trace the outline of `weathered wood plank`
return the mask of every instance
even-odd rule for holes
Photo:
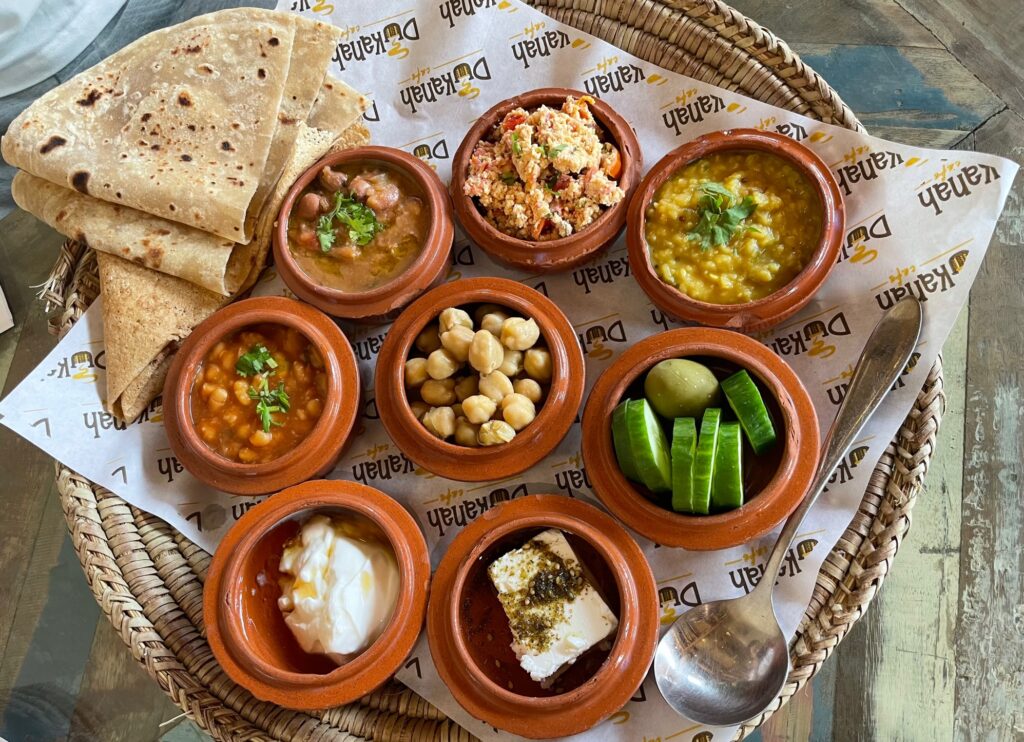
[[[84,742],[100,739],[110,742],[130,742],[156,739],[161,735],[160,723],[181,714],[179,710],[132,657],[120,637],[105,618],[101,618],[96,628],[86,669],[79,692],[68,738],[69,742]]]
[[[1024,372],[1021,368],[1021,348],[1024,344],[1024,292],[1020,289],[1024,270],[1024,253],[1019,238],[1024,220],[1024,181],[1019,177],[972,293],[969,322],[968,370],[965,406],[965,455],[963,477],[959,617],[956,633],[957,662],[955,731],[958,739],[1012,740],[1024,738],[1024,642],[1022,638],[1024,595],[1024,550],[1020,549],[1024,522],[1021,494],[1024,484]],[[1011,111],[1005,111],[976,132],[976,148],[1024,160],[1024,118]]]
[[[777,0],[734,0],[730,5],[767,28],[789,43],[856,44],[941,48],[942,44],[909,13],[890,0],[824,0],[782,3]]]
[[[1003,108],[1005,104],[945,49],[901,48],[881,46],[794,44],[794,50],[836,89],[871,132],[879,126],[890,129],[923,129],[961,132],[960,138]]]
[[[1024,20],[1024,10],[1018,0],[896,0],[901,7],[908,11],[976,75],[1018,113],[1024,115]]]

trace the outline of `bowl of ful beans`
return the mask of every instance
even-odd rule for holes
[[[376,403],[382,424],[403,453],[426,470],[451,479],[466,481],[499,480],[532,467],[558,445],[575,419],[584,392],[584,358],[572,325],[556,305],[541,293],[516,281],[490,277],[458,280],[433,289],[406,308],[391,327],[379,354],[375,377]]]
[[[330,318],[310,306],[284,297],[262,297],[243,300],[220,310],[198,326],[180,347],[168,372],[163,392],[164,423],[172,451],[187,471],[206,484],[232,494],[249,495],[272,493],[329,471],[343,451],[357,420],[360,400],[360,382],[354,354],[344,334]]]

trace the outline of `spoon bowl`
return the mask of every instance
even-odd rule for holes
[[[666,699],[679,688],[686,687],[687,693],[676,696],[673,708],[682,715],[712,726],[729,726],[742,723],[758,715],[764,708],[763,698],[773,699],[783,687],[789,671],[789,656],[787,643],[769,603],[761,602],[751,605],[736,599],[709,602],[691,609],[676,621],[659,643],[654,662],[656,681]],[[697,673],[688,658],[698,658]]]
[[[805,516],[823,490],[840,461],[901,374],[919,340],[923,320],[922,307],[916,298],[906,297],[888,310],[874,328],[856,365],[845,396],[825,440],[818,472],[804,499],[787,520],[765,564],[760,582],[747,596],[700,605],[683,614],[659,642],[654,664],[657,684],[666,701],[675,710],[692,721],[713,726],[729,726],[742,723],[762,714],[783,687],[789,672],[788,645],[773,608],[773,588],[784,557]]]

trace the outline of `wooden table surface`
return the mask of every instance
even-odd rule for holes
[[[810,686],[758,732],[761,740],[1024,740],[1024,425],[1024,245],[1024,178],[1018,178],[976,283],[943,353],[948,407],[926,487],[915,508],[913,528],[879,597]],[[981,150],[1024,161],[1024,4],[1017,0],[735,0],[735,7],[780,35],[837,89],[872,133],[913,145]],[[94,603],[67,537],[49,458],[25,442],[0,428],[0,513],[0,736],[11,740],[197,740],[206,738],[141,670]],[[0,222],[0,280],[17,324],[0,337],[0,382],[6,395],[53,346],[34,288],[48,273],[61,239],[28,239],[35,231],[28,215],[15,212]]]

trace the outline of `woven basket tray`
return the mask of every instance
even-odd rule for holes
[[[141,511],[57,463],[57,484],[72,539],[95,599],[134,656],[175,702],[214,738],[228,740],[282,739],[417,742],[475,739],[421,697],[394,681],[358,702],[318,713],[299,713],[257,700],[225,677],[204,639],[201,591],[210,556],[160,520]],[[824,121],[860,131],[860,122],[834,91],[774,35],[717,0],[611,0],[531,0],[544,12],[658,65]],[[785,686],[765,714],[742,728],[736,738],[742,738],[777,710],[812,677],[866,609],[882,583],[910,524],[910,512],[928,467],[944,405],[941,362],[936,362],[911,412],[875,468],[858,511],[817,575],[815,589],[791,649],[792,670]],[[50,321],[53,332],[63,333],[81,316],[98,292],[95,256],[90,250],[71,240],[64,245],[44,297],[64,310]]]

